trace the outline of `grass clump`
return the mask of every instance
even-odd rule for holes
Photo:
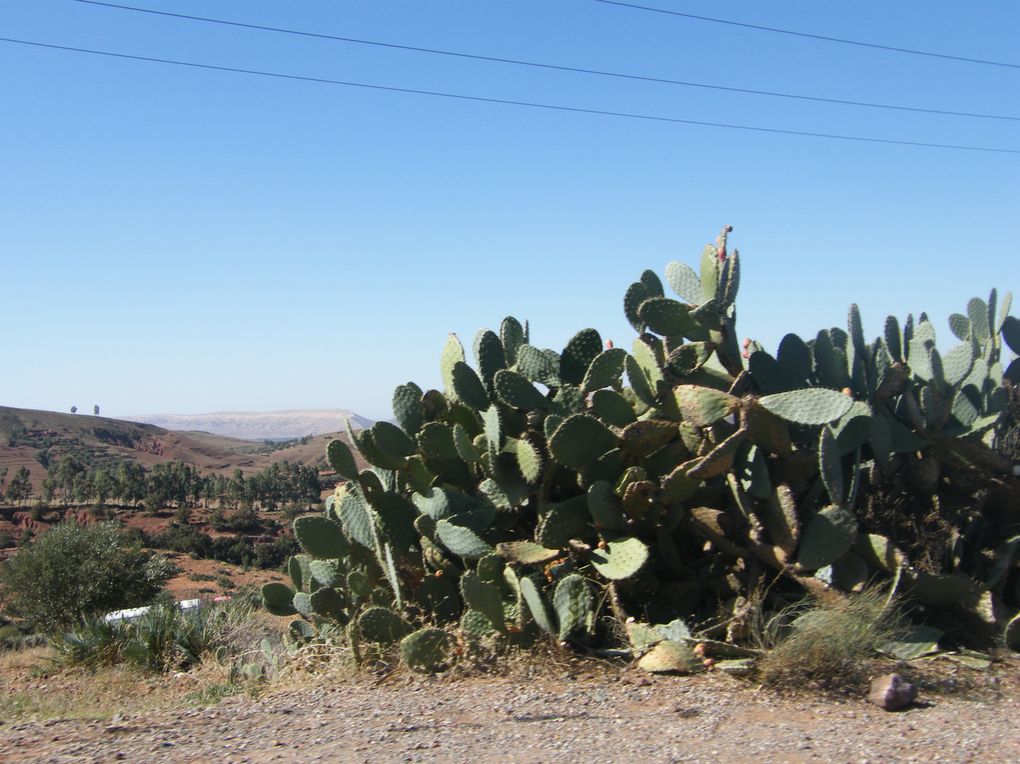
[[[872,589],[823,602],[817,600],[785,610],[769,621],[765,635],[770,650],[759,665],[759,679],[766,685],[777,687],[819,686],[827,689],[858,685],[867,680],[870,665],[880,649],[904,632],[905,619],[897,605],[883,590]]]

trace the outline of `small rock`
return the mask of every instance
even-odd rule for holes
[[[901,709],[913,703],[917,696],[917,687],[903,679],[901,675],[893,673],[876,678],[872,681],[869,701],[887,711],[893,711]]]

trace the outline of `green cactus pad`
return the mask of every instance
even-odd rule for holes
[[[809,381],[812,375],[813,367],[812,351],[798,335],[790,333],[782,338],[779,345],[776,358],[780,371],[785,379],[785,385],[788,389],[804,387]]]
[[[601,455],[617,446],[618,438],[598,420],[586,414],[576,414],[567,418],[555,431],[549,441],[549,449],[552,456],[559,463],[572,468],[581,470],[593,465]]]
[[[315,627],[308,622],[302,619],[295,619],[288,624],[288,637],[296,643],[301,644],[315,638],[316,633]]]
[[[556,586],[553,596],[553,606],[556,613],[559,626],[558,631],[559,640],[566,640],[571,634],[580,629],[587,628],[594,614],[594,598],[590,587],[585,579],[577,574],[570,574],[562,579]]]
[[[699,271],[701,290],[701,303],[715,299],[718,293],[719,277],[719,252],[715,246],[709,244],[704,247],[701,255]]]
[[[459,361],[453,365],[452,374],[452,382],[457,399],[476,411],[483,411],[489,407],[490,403],[488,394],[482,381],[474,370],[463,361]]]
[[[742,403],[742,425],[747,431],[748,436],[751,441],[769,453],[781,456],[789,454],[792,449],[792,443],[788,427],[785,421],[758,404],[754,399],[745,399]]]
[[[542,630],[550,634],[555,634],[556,630],[541,592],[533,579],[528,576],[522,576],[519,581],[521,590],[521,595],[533,619]]]
[[[506,359],[504,350],[498,336],[490,330],[480,330],[476,335],[474,341],[474,352],[480,376],[487,387],[491,386],[494,375],[498,370],[506,367]]]
[[[505,361],[510,367],[516,363],[518,349],[527,342],[527,331],[516,318],[509,316],[501,321],[499,338],[505,355]]]
[[[372,513],[359,486],[352,484],[340,502],[339,507],[336,511],[341,523],[343,533],[345,537],[367,549],[374,551],[375,547]]]
[[[634,409],[625,396],[613,390],[602,389],[596,391],[591,397],[591,412],[599,419],[607,425],[618,427],[624,427],[636,421]]]
[[[310,585],[312,576],[310,566],[310,557],[306,554],[292,555],[288,560],[288,572],[296,590],[304,590],[306,583]]]
[[[454,384],[453,369],[456,363],[465,361],[465,354],[462,346],[456,334],[450,333],[441,355],[440,362],[441,374],[445,390],[448,396],[456,398],[456,393]]]
[[[586,393],[609,387],[616,387],[620,385],[627,353],[623,348],[608,348],[593,359],[581,383],[581,389]]]
[[[403,662],[412,670],[419,673],[436,673],[447,668],[452,658],[453,640],[447,632],[438,628],[426,628],[414,632],[403,638],[400,643],[400,651]]]
[[[740,406],[740,399],[726,393],[711,388],[695,385],[680,385],[674,388],[674,396],[682,417],[687,422],[697,427],[706,427],[736,412]]]
[[[311,576],[320,586],[327,587],[334,587],[341,583],[343,579],[337,560],[316,559],[309,561],[308,566]]]
[[[551,409],[554,414],[563,417],[568,417],[584,410],[586,403],[586,396],[580,388],[572,385],[563,385],[556,392],[551,402]]]
[[[885,321],[883,329],[883,341],[888,352],[894,361],[901,362],[903,358],[902,338],[899,323],[895,316],[888,316]],[[969,325],[967,329],[969,334]]]
[[[401,494],[389,491],[385,491],[371,500],[378,519],[378,525],[383,537],[390,543],[398,554],[406,553],[410,547],[414,545],[418,538],[418,534],[413,525],[415,519],[418,514],[416,507],[410,500]]]
[[[624,428],[620,435],[623,450],[632,457],[647,457],[680,436],[676,422],[658,419],[648,419],[632,423]]]
[[[538,442],[539,438],[521,438],[516,445],[516,455],[522,477],[530,484],[535,484],[540,480],[545,467],[546,461]]]
[[[548,548],[565,548],[571,539],[586,539],[594,537],[591,522],[591,516],[588,509],[586,496],[578,496],[562,502],[550,505],[539,521],[536,531],[535,539],[539,544]]]
[[[350,544],[344,535],[339,525],[323,516],[306,516],[295,519],[293,527],[295,536],[306,553],[321,559],[346,557],[350,552]]]
[[[559,372],[559,358],[554,359],[552,355],[530,345],[523,345],[518,350],[517,361],[514,369],[532,382],[546,385],[550,387],[559,387],[560,383]]]
[[[562,552],[558,549],[551,549],[530,541],[516,541],[497,544],[496,553],[508,561],[528,565],[540,565],[551,561],[559,557]]]
[[[605,549],[596,549],[592,551],[591,558],[592,564],[603,577],[612,580],[620,580],[632,577],[642,568],[647,561],[649,554],[647,546],[637,538],[631,537],[608,542]]]
[[[650,331],[663,336],[678,337],[693,337],[699,334],[701,326],[691,315],[691,306],[666,297],[653,297],[643,301],[638,310],[638,316],[646,325]]]
[[[419,386],[412,382],[395,387],[392,400],[392,407],[395,419],[404,432],[412,437],[416,434],[425,420],[425,410],[421,400],[423,392]]]
[[[417,445],[422,455],[428,459],[439,460],[455,460],[461,457],[455,444],[453,432],[449,425],[444,422],[429,422],[423,426],[416,436]]]
[[[949,315],[948,323],[953,334],[959,339],[963,341],[971,341],[972,329],[970,321],[966,316],[956,313]]]
[[[667,359],[667,363],[674,372],[682,377],[692,374],[708,362],[716,348],[711,342],[690,342],[682,345],[671,352]]]
[[[593,360],[602,352],[603,344],[599,333],[593,329],[584,329],[579,332],[568,342],[561,355],[559,373],[560,379],[564,384],[577,385],[581,384]]]
[[[676,294],[689,304],[698,304],[703,301],[700,280],[695,270],[685,263],[677,261],[672,261],[666,265],[665,274],[667,283],[673,291]]]
[[[549,408],[549,400],[522,375],[506,369],[501,369],[494,374],[493,381],[493,389],[498,400],[513,408],[526,411],[531,410],[543,410]]]
[[[374,423],[370,430],[374,445],[394,461],[398,461],[415,453],[415,441],[401,429],[392,423],[382,421]]]
[[[297,592],[293,594],[292,602],[293,608],[297,613],[306,618],[311,618],[315,612],[311,602],[311,595],[305,592]]]
[[[820,388],[808,388],[763,396],[757,400],[767,410],[787,421],[807,425],[821,425],[838,419],[848,411],[853,402],[852,398],[837,391]]]
[[[596,528],[601,530],[622,531],[627,527],[626,519],[619,499],[610,483],[601,480],[592,483],[588,490],[587,497],[587,506]]]
[[[1002,322],[1001,329],[1001,335],[1004,342],[1014,354],[1020,355],[1020,320],[1012,316],[1005,316]]]
[[[640,282],[633,282],[625,292],[623,304],[625,316],[630,324],[636,332],[643,332],[646,326],[639,316],[638,311],[641,304],[647,299],[654,296],[649,294],[646,285]]]
[[[506,443],[506,436],[504,428],[502,415],[499,409],[496,405],[492,405],[483,412],[482,416],[488,452],[490,459],[494,459]]]
[[[460,631],[467,637],[475,639],[482,639],[497,632],[489,618],[484,613],[470,608],[466,608],[461,615],[459,626]]]
[[[835,561],[848,551],[856,540],[858,525],[856,518],[847,508],[833,505],[820,511],[808,520],[799,545],[797,561],[801,568],[807,570],[815,570]]]
[[[359,630],[363,638],[370,642],[387,645],[396,643],[412,632],[413,628],[403,617],[389,608],[378,606],[372,606],[363,611],[357,620]]]
[[[647,375],[639,362],[632,356],[628,355],[625,361],[625,369],[629,383],[636,397],[646,406],[653,407],[658,405],[656,385]]]
[[[353,454],[347,444],[343,441],[339,439],[332,439],[327,446],[327,458],[333,470],[338,474],[347,479],[357,479],[358,471]]]
[[[351,604],[347,596],[340,590],[330,587],[323,587],[312,593],[309,598],[310,606],[317,616],[328,618],[342,625],[346,625],[349,620],[349,611]]]
[[[668,640],[663,640],[654,645],[637,663],[639,669],[652,673],[668,673],[687,674],[695,672],[701,668],[701,662],[690,646],[684,642]]]
[[[464,526],[456,524],[446,519],[441,519],[436,524],[436,534],[438,539],[450,552],[466,559],[477,559],[493,551],[492,547],[487,543],[474,531]]]
[[[839,450],[836,443],[836,439],[829,426],[822,426],[820,433],[818,448],[820,477],[833,505],[840,505],[844,500],[844,488],[843,473]]]
[[[947,383],[953,386],[959,385],[970,374],[975,358],[973,344],[968,341],[952,348],[942,359],[944,376]]]
[[[922,605],[933,607],[943,607],[963,603],[972,598],[980,592],[980,587],[963,574],[935,574],[922,571],[914,571],[905,577],[909,585],[908,591],[911,598]]]
[[[472,609],[484,614],[494,628],[502,632],[506,632],[502,598],[499,587],[494,584],[482,581],[477,574],[469,571],[461,575],[460,584],[462,597],[467,606]]]
[[[980,342],[986,342],[990,336],[991,330],[989,318],[989,305],[979,298],[972,298],[967,305],[967,312],[974,337]]]
[[[483,450],[476,447],[468,430],[462,425],[458,423],[453,426],[453,439],[456,452],[460,459],[467,463],[472,464],[479,462],[482,456]]]
[[[262,586],[261,593],[264,606],[272,615],[281,616],[292,616],[298,612],[293,605],[295,591],[284,584],[277,582],[271,582]]]

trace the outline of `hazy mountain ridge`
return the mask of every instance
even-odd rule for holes
[[[213,412],[201,414],[154,414],[122,417],[132,421],[150,424],[170,430],[206,432],[229,437],[250,440],[275,440],[301,438],[310,435],[339,432],[345,430],[345,419],[349,418],[355,428],[369,427],[373,424],[372,420],[345,409],[309,409],[305,410],[287,410],[264,412],[243,411],[231,412]]]

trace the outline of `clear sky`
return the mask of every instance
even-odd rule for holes
[[[701,249],[728,222],[744,261],[739,330],[773,350],[783,334],[844,324],[848,303],[860,304],[869,336],[877,334],[885,314],[927,311],[947,339],[946,317],[973,296],[1020,289],[1020,155],[843,141],[464,101],[118,59],[0,42],[0,253],[2,336],[0,404],[58,410],[100,404],[105,415],[345,407],[372,418],[389,417],[392,388],[403,381],[438,386],[438,356],[450,330],[469,348],[475,331],[512,314],[531,323],[533,344],[560,349],[574,332],[590,325],[626,348],[634,337],[621,312],[623,292],[643,271],[679,258],[695,265]],[[840,44],[610,5],[593,0],[286,2],[255,0],[122,0],[128,5],[375,41],[742,88],[923,108],[1020,117],[1020,70]],[[747,126],[1020,150],[1020,122],[854,107],[530,68],[197,22],[60,0],[0,0],[0,36],[43,43],[369,84]],[[881,2],[634,0],[643,5],[816,34],[1020,65],[1020,2]]]

